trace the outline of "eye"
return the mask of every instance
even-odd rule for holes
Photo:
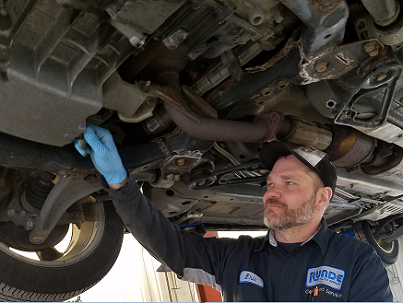
[[[289,185],[294,185],[294,182],[290,181],[287,181],[286,184]]]
[[[273,185],[273,183],[267,183],[267,187],[272,187]]]

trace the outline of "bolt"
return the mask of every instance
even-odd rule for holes
[[[19,213],[20,218],[21,217],[25,217],[25,213],[26,214],[24,210],[21,210]]]
[[[268,100],[265,98],[269,95],[265,96],[259,96],[253,99],[253,103],[257,106],[263,106],[266,100]]]
[[[272,93],[272,89],[270,88],[266,88],[262,90],[261,94],[265,97],[270,96]]]
[[[32,239],[30,239],[30,242],[34,244],[42,244],[45,240],[45,238],[41,236],[35,236],[37,237],[32,237]]]
[[[33,223],[30,219],[27,223],[27,230],[29,230],[33,229]]]
[[[388,75],[387,71],[381,71],[377,76],[377,81],[380,82],[386,79]]]
[[[15,215],[15,209],[11,209],[13,208],[7,210],[8,215],[13,216]]]
[[[174,178],[174,174],[168,174],[167,176],[166,174],[166,178],[165,176],[166,180],[171,181],[173,181],[175,177]]]
[[[186,160],[185,158],[180,158],[176,160],[176,164],[179,166],[183,166],[185,164]]]
[[[179,174],[175,174],[177,175],[174,175],[174,181],[179,181],[181,176]]]
[[[393,284],[398,284],[399,282],[399,278],[397,277],[393,277],[392,280]]]
[[[170,36],[163,40],[164,44],[169,48],[175,48],[178,46],[188,37],[189,33],[183,29],[179,29]]]
[[[368,54],[372,57],[373,57],[377,55],[378,55],[379,51],[378,52],[378,48],[376,48],[371,52]]]
[[[198,186],[204,186],[206,184],[206,180],[201,180],[198,182]]]
[[[372,57],[377,56],[379,52],[378,47],[375,42],[369,42],[364,45],[364,47],[365,51]]]
[[[348,112],[347,111],[343,111],[341,114],[339,119],[342,120],[346,119],[348,116]]]
[[[315,70],[320,73],[324,72],[325,71],[327,67],[327,62],[325,61],[324,61],[317,63],[315,66]]]
[[[253,165],[252,168],[252,169],[256,169],[260,166],[256,164],[257,165]]]
[[[129,41],[132,46],[136,47],[140,47],[144,45],[147,37],[143,36],[140,38],[136,36],[132,36],[134,37],[129,38]]]
[[[367,53],[370,53],[375,50],[375,42],[369,42],[365,44],[364,43],[364,48]]]
[[[280,90],[282,90],[287,87],[289,83],[288,82],[287,80],[280,80],[282,81],[278,81],[276,85],[276,88]]]
[[[145,92],[149,92],[151,84],[151,81],[149,81],[145,82],[142,86],[142,90]]]

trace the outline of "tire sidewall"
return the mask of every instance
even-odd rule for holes
[[[99,244],[89,256],[75,263],[64,266],[54,267],[39,266],[13,257],[5,252],[0,251],[0,282],[15,288],[26,291],[43,294],[65,294],[75,292],[78,290],[85,289],[95,284],[103,278],[113,265],[119,254],[123,239],[123,233],[124,225],[109,201],[103,204],[105,212],[105,227]]]
[[[393,247],[391,251],[386,251],[380,247],[371,230],[371,228],[369,222],[365,221],[364,220],[361,224],[362,230],[365,236],[367,241],[375,250],[382,260],[385,265],[391,265],[395,263],[397,261],[399,252],[399,247],[398,240],[396,240],[392,241],[393,245]]]

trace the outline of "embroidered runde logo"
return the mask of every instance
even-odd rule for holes
[[[261,278],[256,274],[252,272],[248,271],[242,271],[240,274],[239,282],[242,283],[248,283],[253,284],[262,288],[264,287],[264,282],[262,278]]]
[[[326,285],[335,289],[340,290],[342,286],[345,275],[345,271],[340,269],[335,268],[328,266],[318,266],[320,267],[312,268],[308,269],[307,274],[306,282],[306,286],[309,287],[316,286],[321,284]]]

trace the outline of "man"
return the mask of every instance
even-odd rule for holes
[[[180,230],[174,225],[140,193],[138,185],[128,176],[109,132],[99,127],[90,125],[84,133],[84,137],[90,147],[85,148],[76,141],[76,148],[83,155],[89,154],[95,166],[104,177],[109,187],[108,191],[117,211],[134,237],[154,256],[185,280],[214,286],[222,292],[224,301],[393,301],[385,269],[372,247],[360,241],[338,234],[327,228],[323,215],[334,191],[337,176],[334,168],[323,153],[310,148],[300,148],[292,150],[279,142],[271,142],[264,145],[260,155],[261,161],[270,171],[267,181],[268,189],[264,196],[265,215],[264,220],[269,229],[267,236],[261,238],[241,237],[237,240],[229,239],[204,238],[200,235]]]

